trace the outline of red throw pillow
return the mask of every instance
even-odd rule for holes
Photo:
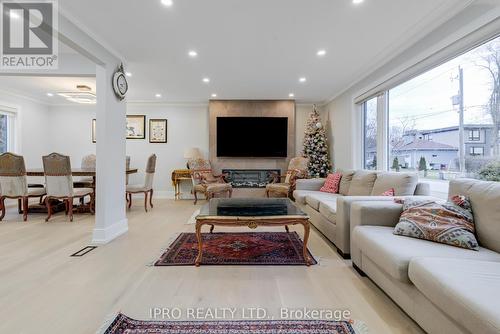
[[[337,172],[337,173],[330,174],[328,175],[324,185],[320,190],[321,192],[334,193],[338,193],[339,191],[339,187],[342,176],[342,174]]]
[[[395,189],[393,188],[390,189],[381,194],[381,196],[395,196]]]

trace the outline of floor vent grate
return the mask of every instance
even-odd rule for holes
[[[97,246],[87,246],[82,249],[71,255],[69,256],[72,257],[81,257],[87,254],[93,250],[97,248]]]

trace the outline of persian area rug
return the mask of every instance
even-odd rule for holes
[[[106,329],[105,334],[141,334],[145,333],[166,334],[221,334],[225,333],[230,334],[306,334],[356,334],[350,323],[346,321],[333,321],[311,320],[304,321],[300,320],[280,321],[150,321],[134,320],[120,313],[113,321],[111,325]]]
[[[285,232],[254,232],[250,233],[203,233],[203,252],[202,265],[307,265],[303,256],[303,244],[296,232],[287,233]],[[182,233],[169,247],[163,254],[154,264],[154,266],[171,266],[194,265],[196,257],[198,253],[198,245],[195,233]],[[317,262],[309,252],[311,259],[312,265],[317,264]]]

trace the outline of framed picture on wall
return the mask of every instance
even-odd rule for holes
[[[96,143],[96,119],[92,119],[92,126],[91,135],[92,143]]]
[[[127,115],[126,118],[126,138],[129,139],[145,139],[145,129],[146,125],[145,121],[146,117],[145,115]]]
[[[150,119],[149,122],[149,142],[152,143],[166,143],[167,141],[167,119]]]

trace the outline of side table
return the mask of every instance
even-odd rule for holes
[[[173,188],[174,186],[174,199],[180,199],[180,193],[181,195],[180,188],[180,183],[183,181],[187,181],[187,180],[191,181],[191,174],[189,169],[179,169],[173,171],[171,176],[172,184]]]

